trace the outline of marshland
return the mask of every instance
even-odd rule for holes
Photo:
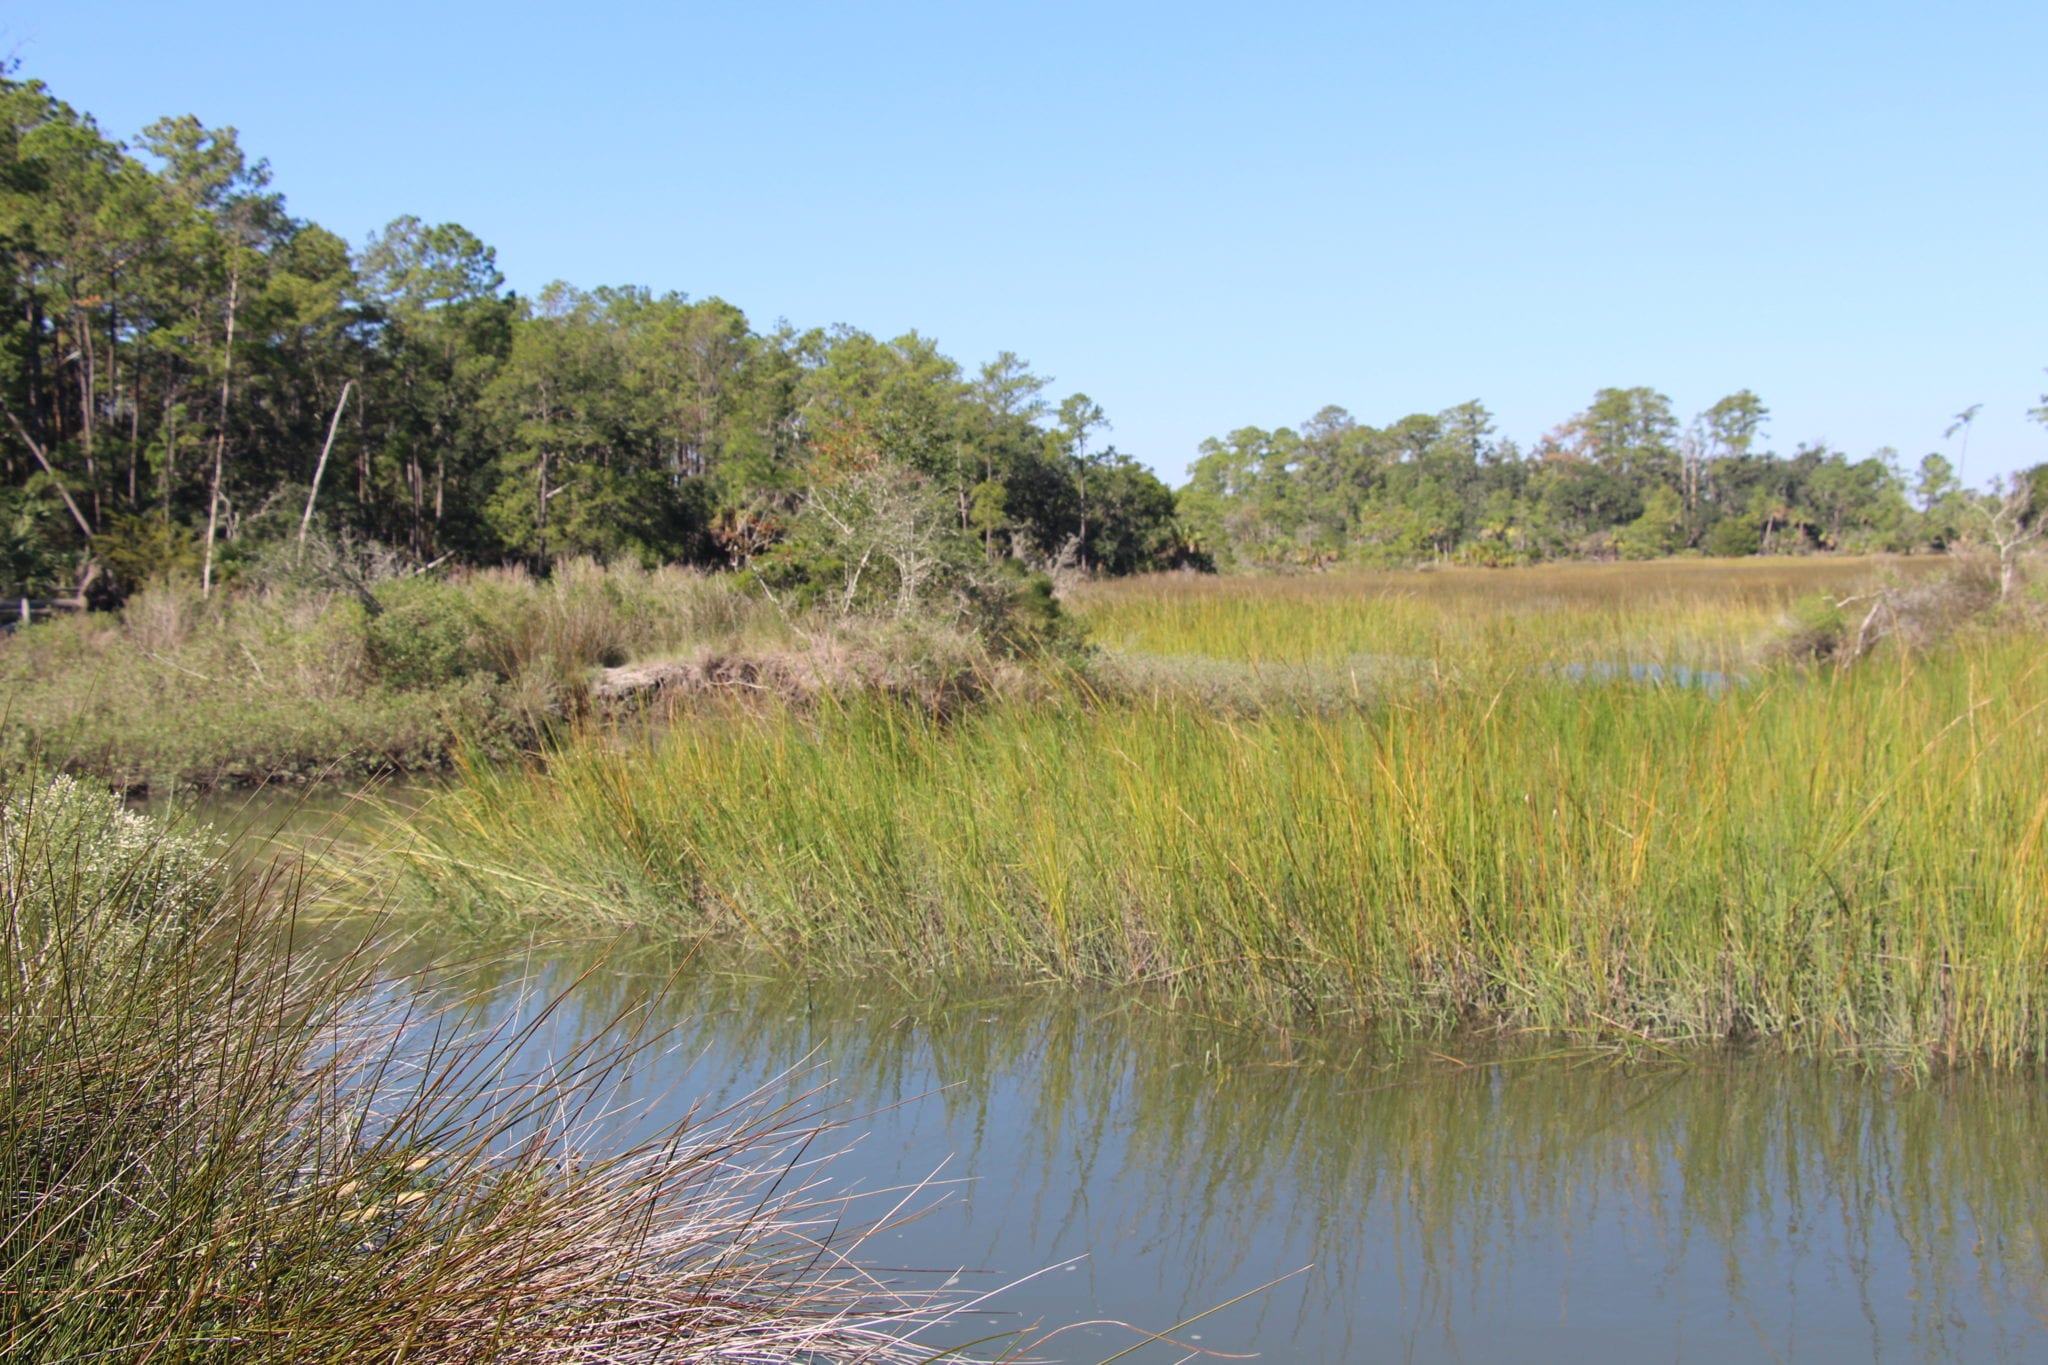
[[[2048,463],[2022,468],[2023,399],[1956,413],[1938,450],[1771,444],[1764,399],[1738,387],[1688,417],[1658,388],[1615,385],[1534,418],[1527,396],[1365,420],[1326,405],[1294,427],[1235,426],[1189,374],[1174,381],[1212,424],[1176,485],[1110,441],[1110,413],[1010,351],[965,368],[927,335],[755,321],[726,300],[632,286],[511,288],[493,248],[461,225],[402,215],[355,244],[294,213],[233,128],[167,117],[123,141],[11,64],[0,89],[0,1099],[0,1357],[30,1361],[750,1362],[1707,1358],[2030,1360],[2048,1348],[2048,1107]]]
[[[9,789],[11,952],[28,964],[9,1009],[61,1035],[14,1033],[13,1110],[76,1144],[10,1178],[38,1195],[17,1277],[19,1341],[161,1340],[167,1349],[346,1353],[418,1317],[417,1359],[549,1358],[548,1350],[750,1349],[832,1359],[917,1349],[1019,1350],[1034,1324],[1087,1323],[1030,1348],[1047,1359],[1098,1360],[1221,1304],[1174,1339],[1285,1360],[1528,1352],[1534,1302],[1567,1301],[1541,1350],[1770,1349],[1843,1360],[1900,1348],[1930,1359],[2025,1358],[2047,1267],[2033,1231],[2042,1021],[2044,679],[2033,590],[2002,597],[1985,561],[1921,558],[1086,581],[1064,593],[1051,646],[1027,655],[915,623],[778,616],[727,579],[570,566],[552,576],[452,577],[411,628],[481,662],[445,684],[538,687],[503,664],[509,639],[551,662],[521,750],[456,739],[452,770],[186,799],[159,792],[138,816],[80,779],[17,775]],[[103,658],[146,629],[157,657],[193,661],[261,644],[251,619],[368,633],[357,603],[271,594],[203,605],[165,587],[112,618],[37,624],[5,648]],[[37,760],[91,773],[97,755],[48,728]],[[656,682],[605,701],[603,680],[635,670]],[[1886,608],[1882,638],[1852,650],[1871,603]]]

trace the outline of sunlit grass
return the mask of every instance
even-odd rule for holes
[[[531,749],[556,716],[578,708],[590,674],[601,664],[710,651],[739,652],[787,644],[789,629],[768,605],[733,589],[730,579],[678,569],[648,571],[571,561],[543,581],[503,568],[434,579],[389,579],[375,585],[392,603],[373,619],[357,594],[332,587],[250,585],[203,600],[194,583],[155,583],[129,599],[119,612],[69,615],[0,637],[0,771],[37,767],[74,771],[131,791],[168,792],[442,769],[456,748],[509,755]]]
[[[1678,1040],[1757,1038],[1802,1051],[2016,1063],[2048,1054],[2048,859],[2041,842],[2048,815],[2048,666],[2031,638],[1968,637],[1937,658],[1891,657],[1842,672],[1775,671],[1731,692],[1571,681],[1518,668],[1445,683],[1423,696],[1345,709],[1228,716],[1168,694],[1119,702],[1081,692],[1050,702],[1000,702],[951,721],[873,698],[810,711],[738,706],[689,713],[647,747],[585,739],[525,769],[477,770],[415,817],[395,852],[414,900],[489,920],[655,926],[677,934],[734,936],[801,963],[1128,984],[1272,1018],[1337,1017],[1434,1030],[1469,1021]]]
[[[1280,577],[1222,577],[1168,574],[1086,584],[1071,594],[1068,603],[1098,643],[1115,652],[1280,664],[1395,658],[1461,668],[1501,655],[1542,659],[1610,658],[1731,670],[1753,665],[1761,648],[1780,631],[1785,611],[1798,599],[1819,592],[1843,593],[1885,575],[1921,575],[1941,568],[1939,558],[1885,559],[1818,557],[1553,565],[1512,571],[1464,568],[1380,573],[1353,572]]]

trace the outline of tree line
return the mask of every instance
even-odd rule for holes
[[[1768,408],[1748,389],[1727,396],[1682,425],[1668,397],[1648,387],[1601,389],[1589,405],[1526,450],[1497,435],[1488,409],[1473,401],[1434,415],[1411,415],[1380,429],[1359,423],[1340,407],[1326,407],[1296,430],[1247,427],[1205,442],[1177,506],[1188,536],[1221,564],[1250,567],[1315,566],[1341,560],[1393,565],[1435,560],[1508,565],[1562,557],[1649,558],[1692,550],[1725,557],[1777,553],[1939,550],[2048,505],[2048,465],[2036,466],[1998,495],[1969,493],[1946,456],[1930,452],[1909,471],[1891,448],[1858,460],[1816,442],[1782,455],[1759,447]],[[1974,408],[1958,416],[1950,434],[1966,438]]]
[[[250,159],[233,130],[185,117],[156,121],[127,146],[32,79],[0,79],[0,592],[117,595],[158,574],[190,573],[210,591],[269,548],[321,534],[396,548],[414,562],[525,563],[542,570],[562,555],[747,567],[789,552],[821,482],[842,483],[848,452],[932,531],[988,560],[1060,561],[1115,574],[1178,561],[1172,491],[1102,439],[1108,418],[1084,393],[1053,403],[1048,379],[1008,352],[969,373],[916,331],[888,341],[851,327],[758,329],[731,303],[639,288],[507,290],[492,249],[463,227],[401,216],[359,246],[288,212],[264,162]]]
[[[167,117],[124,144],[34,80],[0,76],[0,593],[113,599],[158,575],[191,574],[208,592],[266,554],[316,537],[393,549],[414,563],[549,564],[574,555],[748,569],[771,591],[908,601],[934,561],[1060,565],[1113,574],[1168,567],[1264,567],[1443,560],[1504,564],[1556,557],[1943,547],[1965,533],[1981,508],[1938,454],[1907,474],[1890,451],[1857,461],[1816,444],[1783,456],[1757,448],[1767,409],[1745,390],[1680,425],[1667,398],[1649,388],[1611,388],[1527,451],[1500,436],[1478,402],[1373,428],[1329,407],[1295,430],[1247,427],[1206,443],[1179,494],[1107,441],[1108,415],[1083,392],[1054,401],[1050,381],[1009,351],[968,371],[917,332],[886,340],[849,326],[760,328],[723,299],[555,283],[528,298],[506,288],[492,249],[465,228],[402,216],[358,245],[293,214],[231,128]]]

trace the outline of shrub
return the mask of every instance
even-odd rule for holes
[[[172,525],[159,516],[147,514],[117,514],[109,518],[105,530],[93,538],[93,552],[106,567],[118,592],[133,592],[153,580],[178,575],[197,575],[201,566],[201,554],[196,535],[187,527]]]
[[[1714,557],[1733,558],[1751,556],[1759,553],[1761,546],[1761,529],[1755,521],[1741,516],[1730,516],[1716,522],[1706,534],[1702,546],[1706,553]]]
[[[1076,659],[1085,651],[1085,629],[1063,611],[1049,575],[1027,571],[1013,561],[1004,561],[998,572],[970,586],[965,595],[967,603],[966,624],[998,655],[1013,657],[1050,654]]]
[[[953,508],[942,492],[917,472],[878,458],[871,463],[818,474],[785,538],[754,562],[754,581],[790,610],[816,610],[839,616],[959,616],[961,592],[987,570],[979,549],[956,534]]]
[[[126,600],[121,609],[122,628],[135,645],[151,654],[174,650],[187,643],[196,625],[208,615],[208,609],[195,579],[180,574],[150,581]]]
[[[1635,560],[1664,557],[1674,553],[1683,542],[1683,509],[1676,493],[1668,487],[1660,485],[1651,490],[1638,517],[1618,532],[1615,539],[1616,547],[1623,558]]]
[[[1916,652],[1941,647],[1966,632],[1988,629],[2026,629],[2036,623],[2023,594],[2006,594],[2005,566],[1992,554],[1968,549],[1951,553],[1943,573],[1906,582],[1893,579],[1866,591],[1839,598],[1824,595],[1801,600],[1795,607],[1780,649],[1790,658],[1849,664],[1885,646]]]
[[[127,809],[117,795],[62,774],[40,783],[20,774],[0,789],[0,883],[18,921],[46,926],[68,918],[126,938],[154,927],[153,922],[186,923],[198,916],[222,891],[222,870],[204,827],[180,831]]]
[[[1796,660],[1826,661],[1838,657],[1844,647],[1853,624],[1844,605],[1831,596],[1819,594],[1802,598],[1792,606],[1786,631],[1781,647],[1786,656]]]
[[[367,617],[365,625],[368,660],[380,679],[396,689],[417,689],[461,679],[493,667],[483,634],[484,622],[470,596],[454,584],[426,578],[408,578],[380,584],[374,595],[379,609]]]

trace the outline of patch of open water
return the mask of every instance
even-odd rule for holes
[[[760,1090],[796,1096],[826,1081],[849,1144],[824,1173],[845,1192],[895,1190],[937,1177],[946,1196],[934,1210],[869,1242],[868,1258],[904,1283],[991,1289],[1045,1270],[1000,1294],[998,1328],[1112,1319],[1160,1330],[1298,1269],[1302,1271],[1177,1333],[1189,1346],[1276,1361],[2018,1361],[2048,1358],[2048,1099],[2039,1076],[1946,1075],[1919,1082],[1831,1064],[1710,1054],[1682,1064],[1565,1048],[1389,1050],[1358,1039],[1307,1039],[1232,1028],[1102,993],[898,987],[704,964],[684,968],[610,961],[589,974],[525,1045],[537,1065],[629,1010],[643,1008],[660,1044],[621,1076],[608,1126],[623,1140]],[[475,1023],[530,1018],[586,964],[552,951],[471,980],[459,990]],[[1055,1337],[1044,1358],[1095,1362],[1134,1343],[1130,1331],[1101,1325]],[[1153,1344],[1128,1360],[1178,1361],[1186,1351]]]

